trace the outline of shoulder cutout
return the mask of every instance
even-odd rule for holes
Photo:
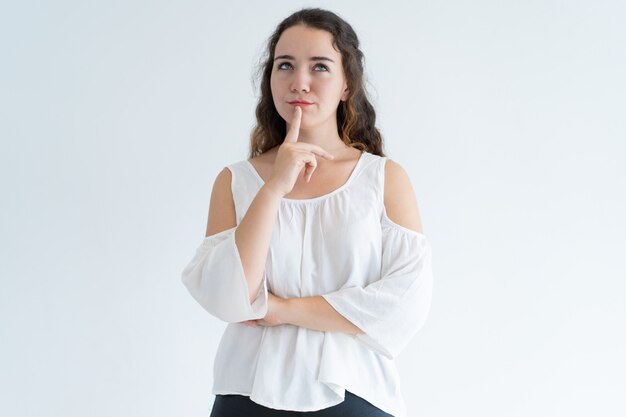
[[[385,163],[384,198],[384,202],[385,210],[389,219],[393,222],[401,226],[419,233],[423,234],[418,204],[409,177],[403,167],[394,161],[388,159]]]
[[[236,215],[235,206],[232,194],[231,187],[232,174],[229,168],[224,168],[218,175],[214,183],[211,196],[205,237],[218,233],[236,226]]]

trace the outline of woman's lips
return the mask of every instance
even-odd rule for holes
[[[313,104],[314,103],[300,102],[291,102],[288,104],[291,104],[293,106],[301,106],[303,107],[308,106]]]

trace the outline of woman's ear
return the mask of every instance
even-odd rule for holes
[[[341,97],[341,101],[345,101],[347,100],[349,95],[349,91],[347,87],[346,87]]]

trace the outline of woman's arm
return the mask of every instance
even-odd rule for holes
[[[263,282],[265,265],[269,248],[272,232],[276,219],[281,197],[266,186],[262,187],[253,200],[238,226],[236,224],[235,207],[231,190],[232,177],[229,168],[224,168],[222,172],[217,176],[211,197],[206,236],[210,236],[221,231],[237,226],[235,233],[235,240],[245,275],[249,291],[249,298],[251,303],[255,300]]]
[[[279,319],[284,324],[289,324],[304,327],[315,330],[348,333],[353,335],[364,332],[340,314],[321,296],[313,296],[311,297],[293,298],[283,300],[283,306],[279,313]]]
[[[257,193],[235,231],[235,242],[248,288],[250,303],[254,302],[264,284],[265,268],[273,230],[276,220],[281,200],[285,194],[291,191],[302,169],[308,182],[316,166],[316,155],[328,159],[334,159],[333,155],[316,145],[297,142],[302,112],[300,107],[296,105],[283,144],[279,146],[274,163],[272,175],[265,183]],[[211,198],[211,205],[209,217],[207,236],[212,228],[211,210],[217,210],[221,201],[226,202],[230,207],[231,211],[235,211],[231,187],[231,177],[224,171],[220,176],[219,186],[215,192],[216,196]],[[234,216],[230,215],[231,227]]]

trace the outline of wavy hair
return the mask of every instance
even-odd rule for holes
[[[249,158],[262,154],[276,146],[282,144],[286,135],[286,122],[278,113],[273,102],[270,82],[276,46],[283,32],[290,27],[301,24],[311,28],[319,29],[329,32],[333,38],[333,46],[341,53],[343,69],[349,91],[347,100],[340,102],[337,109],[337,131],[342,141],[348,146],[369,152],[384,157],[382,133],[375,125],[376,117],[375,110],[368,99],[364,84],[363,54],[359,47],[360,42],[353,28],[345,21],[333,12],[318,8],[304,8],[290,15],[281,22],[267,41],[267,47],[257,70],[257,77],[261,82],[260,97],[256,107],[256,125],[251,132]]]

